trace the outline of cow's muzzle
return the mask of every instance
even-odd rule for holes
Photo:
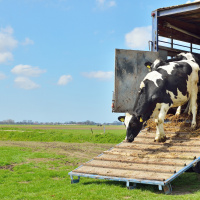
[[[133,142],[134,140],[134,138],[132,134],[130,137],[127,137],[127,141],[129,142]]]

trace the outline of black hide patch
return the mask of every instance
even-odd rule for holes
[[[157,82],[158,88],[153,81],[147,79],[144,81],[145,87],[144,87],[140,90],[136,99],[135,105],[133,111],[133,112],[136,117],[140,117],[141,116],[144,122],[148,120],[152,114],[155,108],[157,103],[164,103],[169,104],[169,107],[173,103],[169,94],[166,92],[167,90],[171,92],[175,95],[176,98],[177,94],[178,96],[177,89],[184,95],[188,95],[187,86],[188,77],[192,72],[192,67],[187,63],[183,61],[184,62],[174,62],[176,63],[171,74],[168,74],[166,70],[162,69],[157,69],[156,71],[160,73],[162,75],[162,79],[157,79],[156,84]]]

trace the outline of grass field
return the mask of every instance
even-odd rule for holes
[[[80,183],[71,185],[68,173],[72,170],[111,147],[115,144],[121,142],[125,136],[125,130],[117,130],[115,126],[113,130],[107,130],[105,134],[100,130],[94,130],[93,135],[90,130],[74,129],[63,130],[39,129],[8,127],[0,128],[0,199],[76,199],[200,199],[200,175],[193,173],[185,173],[172,182],[173,191],[172,195],[166,195],[158,190],[157,186],[146,185],[138,184],[136,190],[127,190],[124,182],[119,182],[81,178]]]

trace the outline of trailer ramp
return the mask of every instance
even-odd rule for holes
[[[195,167],[200,160],[200,138],[189,138],[189,133],[178,133],[166,132],[167,140],[165,143],[158,143],[154,142],[155,132],[149,132],[143,129],[131,144],[124,141],[107,151],[87,162],[69,173],[71,177],[71,183],[78,183],[81,177],[119,181],[125,181],[128,189],[134,189],[137,183],[158,185],[159,190],[163,190],[167,194],[172,192],[171,182],[191,167]],[[78,179],[74,179],[74,175],[78,177]]]

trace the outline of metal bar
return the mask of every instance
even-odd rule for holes
[[[186,14],[176,17],[178,19],[185,19],[187,17],[191,17],[200,15],[200,13],[193,13],[191,14],[186,15],[188,14]]]
[[[134,183],[148,184],[153,185],[163,185],[164,187],[165,183],[162,181],[155,181],[149,180],[133,179],[124,178],[114,177],[104,176],[96,175],[86,174],[71,172],[69,172],[68,175],[72,175],[77,176],[90,178],[99,179],[108,180],[119,181],[126,182],[128,181]]]
[[[200,19],[198,18],[193,19],[195,18],[192,19],[187,21],[188,23],[199,22],[200,22]]]
[[[190,43],[190,51],[192,54],[192,43]]]
[[[154,52],[158,52],[158,24],[157,11],[153,12],[155,14],[152,18],[152,38],[153,46],[152,51]]]
[[[191,47],[178,44],[173,43],[173,45],[182,46],[182,47],[191,48]],[[170,42],[166,42],[164,41],[158,40],[159,42],[171,44]],[[192,47],[192,49],[200,50],[200,49]],[[191,44],[192,44],[192,43],[191,42]]]
[[[162,185],[158,185],[158,189],[162,191]]]
[[[173,8],[165,10],[158,11],[158,15],[159,17],[164,16],[170,15],[174,14],[187,12],[189,11],[196,10],[200,8],[200,4],[199,3],[195,4],[194,3],[192,4],[185,4],[185,6],[177,7],[179,8]]]
[[[171,177],[165,181],[165,184],[168,184],[169,183],[179,176],[193,166],[193,164],[194,164],[200,161],[200,157],[199,157],[193,161],[185,167],[184,168],[180,170],[175,174]]]
[[[173,38],[171,38],[171,47],[173,50]]]
[[[198,39],[200,39],[200,37],[197,35],[184,30],[175,26],[170,24],[171,23],[166,22],[165,25],[166,26],[170,28],[172,28],[176,30],[185,34],[189,35]]]
[[[173,43],[173,45],[182,46],[182,47],[191,48],[188,46],[186,46],[178,44]],[[158,40],[159,42],[171,44],[170,42],[166,42],[164,41]],[[200,50],[200,49],[196,49],[199,50]]]

